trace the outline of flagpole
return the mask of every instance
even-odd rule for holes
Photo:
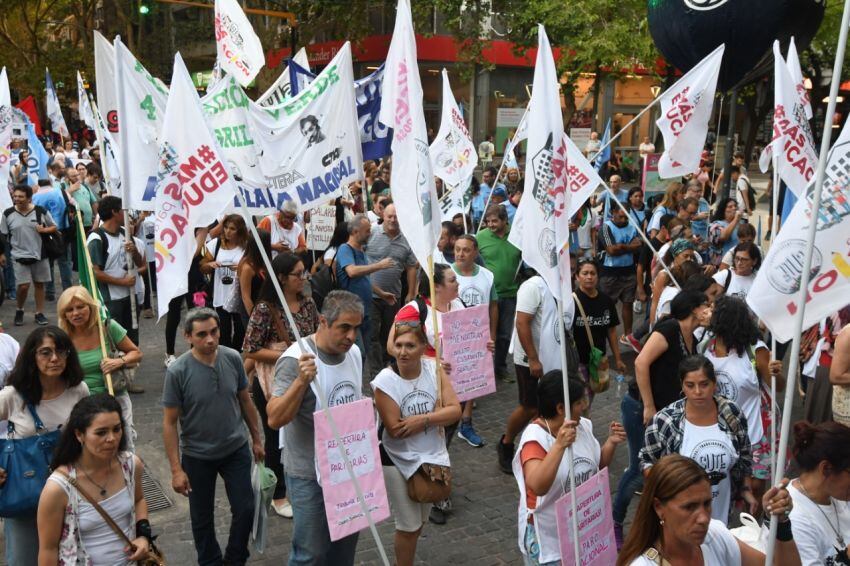
[[[368,505],[365,500],[363,492],[345,449],[337,425],[330,412],[324,390],[320,387],[314,388],[322,408],[322,414],[327,420],[340,454],[354,488],[357,500],[366,519],[383,563],[386,566],[390,566],[387,556]],[[286,300],[270,259],[263,245],[256,227],[248,210],[247,205],[241,190],[237,187],[236,193],[242,214],[258,248],[271,282],[279,299],[286,316],[289,325],[303,354],[312,352],[306,345]]]
[[[505,160],[503,155],[502,162],[496,176],[492,187],[484,206],[482,217],[477,229],[476,232],[480,231],[484,223],[484,220],[486,216],[486,212],[491,200],[493,192],[495,191],[499,179],[505,166]],[[516,136],[516,133],[511,140],[511,147]]]
[[[723,93],[721,93],[719,106],[718,111],[717,124],[715,132],[715,147],[716,145],[716,138],[719,134],[719,130],[722,117],[722,110],[725,97]],[[713,184],[715,177],[717,161],[716,158],[716,151],[715,156],[712,160],[712,173],[711,177],[712,187],[713,194],[715,189]]]
[[[770,379],[770,387],[771,397],[770,416],[771,420],[770,433],[770,439],[771,445],[770,449],[771,459],[772,481],[775,484],[777,480],[776,455],[776,411],[777,403],[776,396],[777,392],[775,375],[771,372]],[[780,182],[780,178],[778,172],[778,158],[774,154],[773,163],[773,180],[772,203],[773,211],[771,229],[771,246],[777,236],[779,228],[779,211],[778,206],[779,202]],[[777,344],[775,335],[771,332],[771,357],[774,361],[777,356]]]
[[[442,389],[440,376],[442,373],[441,353],[442,349],[439,328],[439,319],[437,314],[436,293],[434,278],[434,263],[433,254],[429,254],[428,259],[429,288],[431,298],[432,322],[434,329],[434,345],[437,370],[438,377],[436,383],[437,402],[436,407],[442,407]]]
[[[108,359],[103,323],[101,316],[101,309],[102,305],[99,300],[96,288],[98,284],[93,271],[91,258],[86,244],[86,240],[82,217],[78,207],[76,210],[76,220],[79,236],[81,240],[88,277],[95,291],[92,295],[94,300],[97,304],[97,308],[93,309],[97,320],[97,324],[101,354],[103,359]],[[107,388],[109,395],[114,397],[114,391],[111,373],[104,374]]]
[[[794,397],[801,342],[801,337],[806,304],[806,297],[811,276],[811,269],[817,226],[817,213],[820,208],[823,187],[832,133],[832,127],[840,81],[836,79],[841,76],[850,23],[850,0],[845,0],[840,31],[832,76],[837,78],[831,82],[828,104],[823,127],[822,138],[811,209],[813,213],[809,223],[798,297],[794,331],[785,394],[785,402],[780,437],[779,451],[777,457],[775,479],[781,480],[785,472],[785,460],[787,455],[791,416],[791,409]],[[772,514],[766,556],[766,564],[773,564],[778,526],[778,516]],[[806,198],[806,194],[801,194],[800,199]]]
[[[664,93],[662,93],[643,109],[614,135],[610,138],[608,142],[600,147],[600,149],[595,152],[595,156],[599,155],[607,148],[621,135],[631,126],[636,122],[649,110],[657,103],[659,102]]]

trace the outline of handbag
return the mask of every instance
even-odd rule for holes
[[[245,308],[242,298],[240,281],[238,275],[238,269],[237,271],[237,276],[234,280],[230,293],[226,299],[223,306],[224,310],[232,314],[249,316]]]
[[[577,295],[573,293],[574,300],[580,312],[590,347],[590,353],[588,367],[589,381],[589,385],[592,391],[597,394],[606,391],[610,385],[610,378],[608,368],[608,361],[605,356],[603,351],[595,346],[590,329],[589,323],[582,304]]]
[[[432,464],[422,464],[407,481],[407,489],[408,497],[415,502],[424,503],[434,503],[446,500],[449,496],[451,492],[451,469],[447,466]]]
[[[13,438],[15,428],[12,422],[8,422],[8,438],[0,440],[0,467],[6,471],[8,477],[0,490],[0,517],[12,518],[33,513],[37,508],[40,495],[50,473],[49,465],[60,436],[60,430],[48,431],[39,417],[33,405],[28,403],[27,407],[35,423],[36,435],[25,438]]]
[[[134,379],[136,366],[125,365],[122,369],[115,370],[111,373],[113,389],[115,391],[122,391],[126,389],[128,385],[132,383]],[[104,323],[104,333],[108,344],[109,354],[109,358],[122,358],[126,354],[120,350],[109,332],[110,322],[113,320],[109,316]]]
[[[136,547],[111,517],[78,483],[77,480],[61,470],[56,471],[65,478],[77,491],[81,495],[88,501],[110,527],[131,549],[135,551]],[[162,551],[156,547],[153,541],[149,541],[149,548],[147,556],[136,562],[140,566],[166,566],[165,557]]]
[[[48,258],[54,260],[63,256],[66,251],[66,245],[62,233],[58,231],[47,234],[41,234],[42,244],[42,259]],[[38,224],[42,224],[43,213],[46,212],[41,206],[35,206],[36,216],[36,220]]]

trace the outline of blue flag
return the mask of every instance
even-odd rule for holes
[[[600,144],[605,148],[594,158],[594,166],[597,172],[601,171],[601,168],[610,160],[611,154],[611,148],[609,142],[611,135],[611,119],[609,118]]]
[[[49,156],[37,136],[33,124],[28,121],[26,125],[28,144],[29,150],[27,162],[27,169],[29,176],[29,185],[36,185],[39,179],[49,179],[47,164]]]
[[[368,160],[380,159],[391,153],[392,130],[377,120],[381,107],[384,67],[383,63],[376,71],[354,83],[363,159]],[[316,74],[303,67],[293,60],[289,60],[289,67],[291,96],[295,96],[315,78]]]

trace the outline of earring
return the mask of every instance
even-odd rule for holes
[[[662,519],[660,519],[659,522],[662,527],[665,523],[666,522]]]

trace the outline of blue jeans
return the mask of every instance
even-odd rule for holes
[[[5,553],[7,564],[25,566],[38,566],[38,533],[35,512],[30,516],[4,519]]]
[[[3,267],[3,274],[6,292],[10,299],[16,299],[16,285],[12,258],[7,252],[7,261],[6,266]]]
[[[231,511],[231,523],[228,542],[223,559],[229,564],[238,565],[245,564],[249,556],[248,543],[253,524],[254,504],[254,496],[251,481],[252,454],[247,441],[243,446],[223,458],[211,460],[202,460],[183,454],[182,459],[182,466],[189,479],[191,490],[189,497],[191,525],[199,566],[222,566],[222,553],[216,537],[214,521],[215,495],[217,476],[220,475],[224,481],[226,492]]]
[[[614,522],[620,524],[624,522],[631,499],[635,491],[641,489],[643,483],[643,479],[638,456],[640,450],[644,444],[643,403],[634,399],[627,393],[623,398],[621,404],[621,411],[622,423],[626,431],[629,453],[629,466],[620,479],[612,509]]]
[[[494,363],[494,369],[496,373],[506,373],[507,369],[506,360],[511,341],[514,325],[514,319],[516,307],[516,297],[509,298],[501,298],[497,301],[499,317],[497,328],[497,334],[495,342]]]
[[[296,478],[287,474],[285,478],[287,495],[293,510],[293,518],[292,547],[289,558],[289,566],[344,566],[353,565],[359,533],[355,533],[337,541],[331,542],[325,510],[322,490],[316,480]]]

